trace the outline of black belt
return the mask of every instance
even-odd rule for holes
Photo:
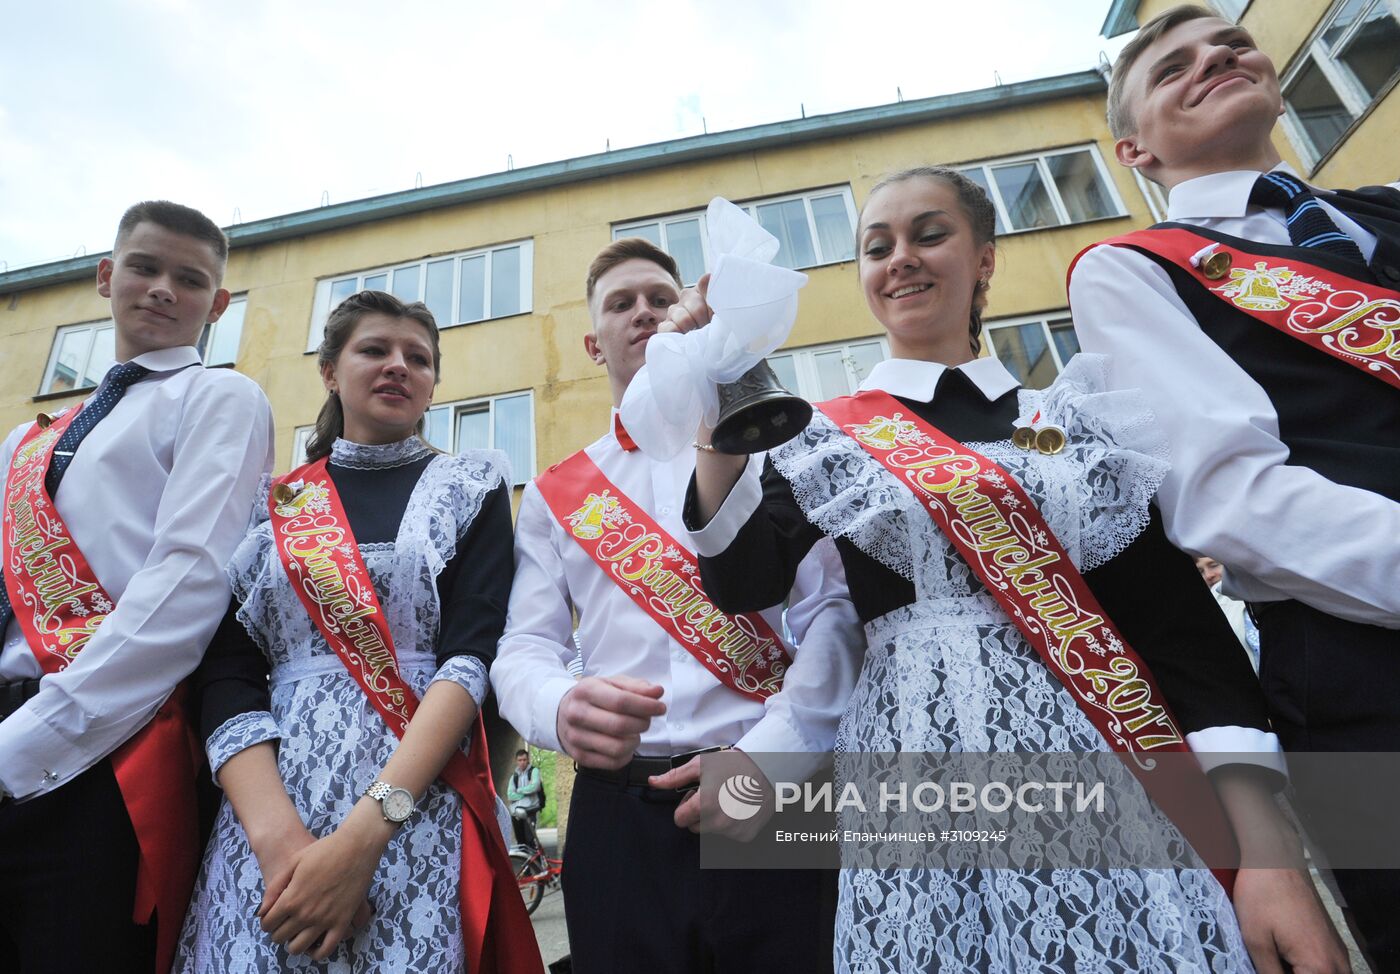
[[[8,683],[0,683],[0,720],[5,719],[18,710],[27,701],[39,693],[40,679],[36,678]]]
[[[650,788],[649,780],[651,776],[663,774],[686,763],[697,755],[725,750],[721,745],[693,750],[668,757],[635,756],[627,765],[619,769],[600,769],[574,765],[578,774],[620,786]],[[667,791],[667,789],[651,789],[658,791]]]

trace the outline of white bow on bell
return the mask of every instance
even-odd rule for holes
[[[647,342],[646,363],[628,386],[620,410],[623,424],[642,451],[656,459],[670,459],[690,445],[703,418],[712,427],[719,417],[716,385],[733,382],[786,341],[796,318],[798,290],[807,283],[807,275],[771,264],[779,249],[779,241],[739,207],[717,196],[707,208],[707,264],[712,268],[706,299],[714,315],[707,326],[689,332],[657,334]]]

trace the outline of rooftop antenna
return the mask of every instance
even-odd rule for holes
[[[231,225],[237,225],[241,223],[241,207],[235,206],[233,211]]]
[[[610,137],[605,140],[605,151],[610,152]]]
[[[422,188],[423,184],[423,176],[421,171],[417,171],[415,178],[415,189]]]
[[[804,120],[806,118],[805,107],[805,103],[800,103],[800,108],[801,116]]]
[[[507,171],[512,171],[514,168],[513,155],[508,153],[507,162]]]
[[[325,207],[330,204],[330,199],[328,190],[323,190],[321,195],[320,206]]]
[[[704,134],[708,134],[707,119],[702,115],[702,130]]]
[[[86,255],[86,245],[80,245],[78,249],[74,252],[73,257],[78,257]]]
[[[900,86],[897,86],[897,102],[903,102],[902,89]]]
[[[1106,79],[1110,79],[1112,71],[1112,64],[1103,50],[1100,50],[1098,56],[1098,63],[1096,69],[1100,75]]]
[[[998,71],[994,70],[994,78],[996,86],[1002,86],[1003,82],[1001,77]]]

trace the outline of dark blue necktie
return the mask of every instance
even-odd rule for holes
[[[150,374],[151,370],[133,363],[123,363],[114,366],[109,370],[93,397],[85,404],[56,445],[44,481],[50,498],[55,497],[57,489],[80,443],[102,419],[106,417],[121,399],[128,387],[143,377]],[[8,624],[13,612],[0,569],[0,637]]]
[[[1282,209],[1285,213],[1291,243],[1296,247],[1320,250],[1364,264],[1365,260],[1355,242],[1341,230],[1321,205],[1311,189],[1295,178],[1285,173],[1276,171],[1261,175],[1255,183],[1250,196],[1250,202],[1263,206]]]

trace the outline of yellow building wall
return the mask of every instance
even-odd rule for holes
[[[278,435],[277,468],[290,466],[294,428],[313,423],[323,395],[312,356],[305,352],[317,279],[517,239],[533,239],[533,312],[444,329],[442,381],[435,398],[442,403],[528,389],[534,390],[537,470],[595,439],[604,430],[611,396],[604,373],[583,354],[582,339],[589,326],[582,281],[592,255],[610,241],[612,223],[702,208],[714,194],[744,200],[850,183],[858,207],[881,174],[914,164],[966,162],[1089,142],[1099,143],[1128,217],[1010,235],[1002,241],[987,319],[1064,309],[1064,269],[1075,252],[1093,241],[1151,221],[1145,201],[1128,173],[1112,163],[1100,96],[1083,96],[859,135],[778,147],[508,196],[256,246],[239,247],[231,254],[225,286],[248,297],[237,367],[261,384],[273,405]],[[33,402],[58,325],[109,317],[109,308],[85,281],[18,293],[0,307],[0,339],[7,347],[0,370],[0,424],[7,428],[78,398]],[[813,268],[789,348],[879,334],[859,292],[854,261]]]

